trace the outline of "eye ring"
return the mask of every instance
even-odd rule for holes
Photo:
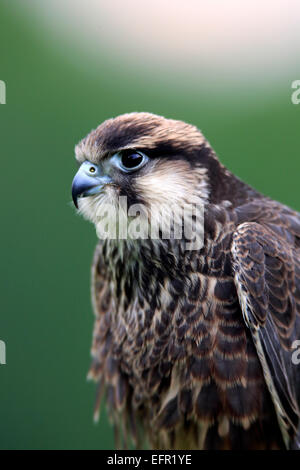
[[[126,173],[134,172],[143,167],[149,160],[149,159],[143,152],[132,149],[120,152],[113,157],[119,169]]]

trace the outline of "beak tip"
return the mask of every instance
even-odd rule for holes
[[[72,199],[74,204],[77,210],[78,208],[78,192],[75,188],[75,186],[76,185],[72,184],[72,189],[71,191],[72,195]]]
[[[78,199],[81,197],[97,194],[104,184],[105,184],[112,179],[104,175],[96,177],[96,178],[86,174],[84,168],[82,170],[81,166],[74,178],[72,184],[71,193],[72,191],[72,200],[77,210],[78,208]]]

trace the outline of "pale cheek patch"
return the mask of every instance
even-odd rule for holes
[[[189,163],[180,161],[181,162],[158,162],[152,172],[136,179],[135,189],[147,206],[148,218],[148,224],[150,221],[152,238],[157,238],[160,231],[163,238],[177,238],[181,239],[184,232],[184,237],[193,243],[186,249],[199,249],[203,246],[204,214],[204,206],[207,202],[209,197],[209,189],[207,181],[207,170],[203,168],[191,169]]]
[[[163,162],[156,165],[152,172],[138,178],[136,182],[136,188],[137,192],[146,203],[148,205],[156,205],[169,204],[173,205],[194,204],[203,204],[208,200],[209,192],[207,181],[206,169],[201,169],[191,170],[189,164],[184,162]]]

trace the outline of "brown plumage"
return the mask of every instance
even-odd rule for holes
[[[292,362],[293,341],[300,338],[300,215],[291,209],[260,194],[242,182],[221,165],[209,144],[198,129],[191,125],[146,113],[132,113],[106,121],[79,143],[75,151],[79,162],[91,162],[97,170],[110,175],[99,193],[90,194],[78,182],[73,184],[73,197],[81,213],[96,224],[102,201],[115,203],[117,196],[127,196],[130,205],[140,202],[155,209],[164,204],[179,206],[190,201],[205,204],[204,245],[200,250],[185,250],[186,240],[100,240],[96,248],[92,271],[92,297],[96,317],[92,349],[93,360],[89,376],[98,383],[96,406],[97,414],[103,395],[117,434],[117,446],[126,446],[132,442],[137,446],[164,449],[271,449],[300,447],[300,367]],[[110,164],[113,155],[123,155],[141,151],[147,158],[141,168],[127,173]]]

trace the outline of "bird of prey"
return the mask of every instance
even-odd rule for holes
[[[126,196],[129,206],[139,203],[155,212],[162,206],[176,207],[179,212],[185,203],[197,200],[204,208],[204,239],[201,248],[186,250],[186,238],[99,238],[92,265],[92,299],[95,315],[95,322],[92,346],[92,363],[89,376],[97,382],[96,415],[104,398],[116,431],[116,445],[160,449],[300,449],[300,367],[293,359],[295,345],[300,338],[300,213],[261,194],[243,182],[222,165],[208,142],[195,126],[149,113],[129,113],[107,120],[76,145],[76,158],[80,165],[72,186],[73,200],[80,213],[96,225],[104,203],[116,206],[119,196]]]

